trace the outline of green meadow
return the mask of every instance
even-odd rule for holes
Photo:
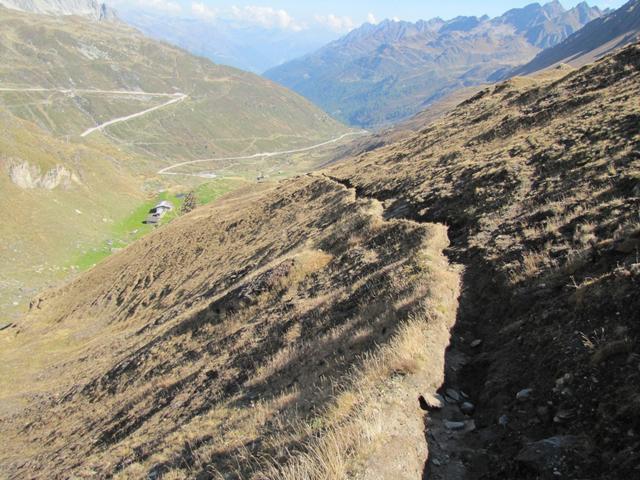
[[[71,270],[83,271],[91,268],[109,256],[148,234],[155,229],[160,228],[180,216],[184,197],[190,190],[186,190],[173,192],[165,191],[159,193],[152,198],[138,205],[124,218],[113,225],[108,239],[96,246],[90,248],[79,255],[74,256],[65,266]],[[246,183],[243,179],[218,179],[193,188],[198,206],[205,205],[214,202],[222,196]],[[165,200],[173,203],[174,209],[166,214],[161,220],[160,224],[156,226],[143,223],[151,209],[160,202]]]

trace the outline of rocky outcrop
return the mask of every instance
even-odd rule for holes
[[[44,173],[43,174],[39,166],[32,165],[25,161],[14,161],[9,163],[7,170],[9,176],[12,182],[21,189],[40,189],[53,190],[57,188],[69,188],[73,183],[80,184],[80,180],[77,175],[60,164]]]

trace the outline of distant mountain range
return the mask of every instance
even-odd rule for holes
[[[557,0],[543,6],[537,3],[509,11],[497,18],[481,17],[460,17],[447,21],[438,18],[415,23],[387,20],[377,25],[366,24],[316,52],[267,71],[265,76],[294,90],[310,99],[334,116],[353,125],[372,127],[399,121],[412,115],[449,93],[460,88],[484,83],[530,60],[543,50],[559,43],[591,21],[602,16],[604,12],[584,2],[567,11]]]
[[[93,0],[0,0],[0,5],[10,9],[33,13],[55,15],[76,15],[91,18],[95,20],[115,20],[117,17],[115,11],[109,7],[104,3]]]
[[[614,49],[640,40],[640,0],[631,0],[619,9],[609,15],[595,20],[557,45],[542,52],[529,63],[510,72],[508,76],[529,74],[560,63],[565,63],[575,66],[582,66],[595,60],[605,55]]]

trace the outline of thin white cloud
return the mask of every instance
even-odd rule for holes
[[[373,13],[369,13],[367,16],[367,22],[371,24],[376,25],[378,22],[374,14]]]
[[[232,6],[230,12],[233,19],[247,23],[261,26],[265,28],[290,30],[295,31],[301,31],[306,29],[306,25],[295,20],[287,11],[280,9],[275,9],[271,7],[253,6],[243,6],[245,7]]]
[[[113,5],[122,6],[123,10],[128,9],[138,9],[156,12],[160,12],[171,15],[184,15],[198,18],[206,21],[231,20],[245,25],[296,32],[307,30],[312,26],[320,27],[340,34],[349,32],[358,26],[351,17],[332,14],[321,15],[317,14],[307,22],[296,19],[288,11],[271,7],[251,5],[243,6],[232,6],[228,8],[216,8],[210,5],[206,0],[192,1],[184,8],[175,0],[110,0]],[[366,19],[371,23],[378,23],[375,17],[371,12]]]
[[[355,22],[348,16],[340,17],[333,14],[327,15],[315,15],[315,19],[317,23],[330,29],[337,32],[348,32],[354,29],[356,26]]]
[[[192,14],[197,17],[202,18],[207,20],[211,20],[215,19],[217,15],[217,11],[209,7],[205,4],[200,2],[192,2],[191,8]]]

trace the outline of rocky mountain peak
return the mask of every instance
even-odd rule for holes
[[[542,9],[548,14],[550,18],[554,18],[560,15],[566,11],[566,10],[560,2],[559,0],[554,0],[542,6]],[[583,2],[587,8],[591,8],[584,2]]]
[[[0,0],[0,5],[10,9],[39,14],[59,16],[76,15],[90,18],[94,20],[103,21],[113,21],[117,19],[116,12],[104,3],[96,0]]]

